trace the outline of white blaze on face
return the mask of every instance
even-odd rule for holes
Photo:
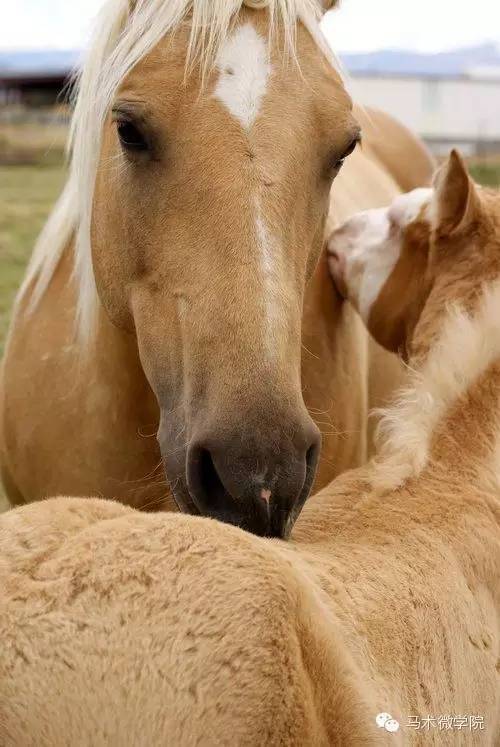
[[[396,198],[389,208],[374,209],[355,214],[331,234],[328,244],[331,272],[340,290],[344,290],[349,298],[356,306],[363,320],[367,322],[373,305],[394,268],[400,256],[402,245],[402,230],[417,218],[423,206],[431,201],[432,189],[419,189]]]
[[[279,306],[277,302],[280,291],[280,279],[277,274],[280,261],[280,243],[270,232],[262,215],[260,201],[256,197],[254,206],[255,214],[256,246],[259,270],[262,281],[262,301],[264,313],[264,339],[267,350],[268,357],[272,358],[275,352],[274,342],[275,333],[280,322]]]
[[[216,60],[216,66],[220,74],[213,94],[240,123],[245,131],[249,133],[260,112],[272,70],[270,62],[267,40],[260,36],[250,22],[238,27],[221,47]],[[256,194],[253,199],[256,250],[259,274],[261,278],[264,334],[264,342],[267,354],[271,357],[274,353],[274,332],[279,322],[277,297],[279,292],[280,243],[270,230],[263,214],[260,195]]]
[[[246,130],[250,129],[258,116],[263,98],[266,92],[271,69],[267,43],[256,31],[252,24],[248,23],[237,28],[229,39],[224,43],[219,51],[216,61],[216,65],[220,75],[213,95],[222,102],[233,116],[239,121]]]

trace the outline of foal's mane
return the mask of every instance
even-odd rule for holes
[[[405,483],[409,478],[418,476],[429,464],[433,434],[436,428],[452,407],[490,367],[500,361],[500,278],[483,287],[477,310],[471,314],[457,303],[450,304],[446,312],[440,333],[422,367],[418,370],[407,369],[408,380],[393,402],[377,412],[381,417],[377,431],[378,452],[374,462],[373,485],[382,490],[393,490]],[[500,484],[500,447],[497,443],[494,448],[498,450],[491,457],[491,465],[480,464],[480,470],[497,491]],[[471,439],[487,438],[481,433],[471,433]],[[491,418],[497,421],[497,414],[493,411]]]
[[[76,78],[74,113],[72,119],[69,144],[70,164],[69,176],[64,190],[37,241],[27,273],[17,298],[22,298],[28,287],[33,289],[27,312],[34,308],[45,292],[62,255],[74,235],[75,243],[74,274],[78,293],[77,320],[79,336],[83,342],[90,339],[95,328],[98,299],[91,258],[90,235],[92,203],[101,144],[102,127],[116,91],[125,75],[169,32],[189,21],[190,37],[186,59],[186,71],[196,62],[205,73],[214,62],[218,50],[227,38],[242,7],[265,8],[269,14],[271,35],[278,27],[283,35],[286,51],[294,53],[297,20],[301,21],[335,66],[334,56],[329,50],[319,27],[322,10],[322,0],[107,0],[96,20],[95,29],[83,68]]]

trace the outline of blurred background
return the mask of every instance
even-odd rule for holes
[[[500,185],[500,4],[490,0],[475,0],[474,4],[452,0],[345,0],[324,18],[324,32],[349,73],[351,93],[362,103],[385,109],[419,133],[438,157],[457,145],[468,158],[475,176],[482,184]],[[64,180],[64,149],[70,112],[62,93],[86,46],[92,20],[103,0],[21,0],[4,4],[0,29],[0,356],[2,349],[11,305],[35,239]]]

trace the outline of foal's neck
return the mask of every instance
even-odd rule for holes
[[[397,403],[387,409],[382,426],[386,437],[377,455],[365,466],[340,475],[331,485],[309,500],[293,533],[299,544],[320,543],[328,549],[349,524],[358,522],[361,514],[367,521],[375,520],[373,510],[388,503],[409,501],[417,512],[428,502],[430,496],[446,495],[448,501],[456,497],[458,511],[464,491],[475,491],[476,496],[485,492],[498,491],[500,487],[500,356],[464,387],[462,392],[449,401],[444,390],[442,400],[438,396],[439,386],[447,387],[446,380],[435,382],[423,379],[420,387],[408,387]],[[418,380],[418,370],[413,378]]]
[[[496,493],[500,486],[500,282],[485,293],[472,317],[457,311],[450,313],[426,356],[410,361],[407,382],[399,397],[385,412],[381,421],[379,450],[373,460],[365,466],[339,476],[332,484],[308,501],[292,537],[300,544],[319,543],[328,550],[346,528],[357,523],[377,521],[375,514],[385,505],[409,501],[419,517],[432,496],[446,495],[448,502],[457,499],[457,511],[463,504],[464,491]]]
[[[382,429],[386,428],[389,436],[388,442],[381,450],[387,454],[395,444],[397,450],[413,450],[414,475],[430,471],[457,475],[470,480],[481,479],[494,468],[500,433],[500,282],[497,280],[486,288],[471,313],[455,308],[447,312],[437,335],[430,336],[433,342],[427,353],[410,361],[409,386],[399,403],[387,413]]]
[[[420,321],[416,331],[421,340],[424,327],[431,344],[428,349],[417,350],[410,362],[406,384],[393,404],[383,412],[379,428],[378,449],[370,469],[371,490],[378,494],[398,489],[409,481],[430,475],[435,478],[438,474],[451,481],[454,474],[465,480],[480,480],[494,471],[500,430],[500,280],[487,288],[475,304],[475,310],[471,315],[456,307],[434,318],[434,325],[428,317]],[[444,300],[440,309],[446,308]]]

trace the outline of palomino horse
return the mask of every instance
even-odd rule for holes
[[[381,341],[404,350],[413,368],[400,401],[385,412],[384,429],[387,437],[375,462],[338,478],[331,488],[307,502],[289,543],[270,541],[204,518],[140,513],[108,501],[56,499],[12,511],[0,518],[0,587],[3,591],[0,625],[0,741],[4,747],[83,745],[216,745],[305,747],[419,744],[495,746],[500,739],[499,635],[500,609],[499,446],[500,406],[500,196],[477,191],[456,156],[441,175],[435,196],[422,192],[398,200],[388,212],[357,217],[331,240],[335,277],[358,308],[366,298],[358,289],[376,287],[366,319]],[[377,331],[382,312],[402,332],[391,338]],[[469,313],[448,308],[453,301],[468,307]],[[351,273],[355,253],[358,275]]]
[[[262,534],[285,536],[310,490],[317,465],[321,428],[324,452],[316,487],[364,460],[368,386],[377,390],[381,377],[369,381],[366,336],[354,314],[333,296],[322,246],[332,181],[359,140],[360,127],[317,25],[324,10],[317,0],[273,0],[241,4],[243,0],[109,0],[104,9],[81,78],[73,124],[72,161],[68,184],[37,245],[14,316],[3,369],[0,399],[2,473],[11,502],[27,502],[50,494],[105,495],[142,508],[172,508],[161,473],[161,457],[178,507],[185,511],[217,517]],[[375,115],[371,128],[381,127],[340,177],[335,210],[341,216],[388,201],[402,189],[422,184],[430,175],[430,161],[423,147],[397,125]],[[384,366],[383,384],[390,384],[391,372]]]

